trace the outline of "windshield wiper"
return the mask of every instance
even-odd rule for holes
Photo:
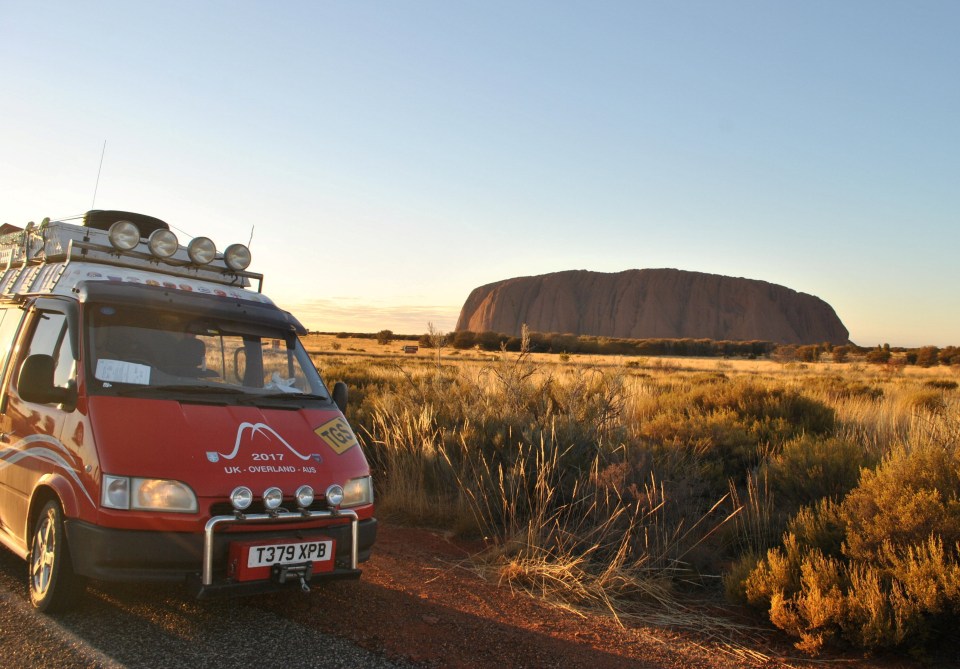
[[[261,397],[273,399],[286,398],[306,399],[327,400],[331,399],[328,396],[322,395],[298,392],[293,393],[285,392],[275,393],[260,395]]]
[[[222,386],[215,386],[207,384],[202,385],[192,384],[174,384],[170,385],[158,385],[146,386],[137,385],[125,388],[118,389],[114,392],[119,395],[125,395],[145,393],[150,394],[175,394],[179,393],[188,394],[212,394],[229,395],[246,394],[244,391],[233,388]]]
[[[329,396],[297,392],[293,393],[282,392],[278,393],[249,395],[242,399],[242,402],[256,405],[261,401],[276,401],[274,400],[288,401],[292,400],[299,401],[322,401],[327,402],[331,401]]]

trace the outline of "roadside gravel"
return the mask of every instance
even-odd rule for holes
[[[0,549],[0,667],[43,667],[47,669],[95,668],[99,669],[130,668],[237,667],[299,669],[341,669],[356,668],[393,669],[409,667],[410,663],[390,660],[335,635],[323,633],[292,618],[255,607],[256,598],[197,602],[183,588],[92,586],[77,610],[49,617],[35,612],[27,599],[25,586],[26,566],[7,551]]]
[[[775,629],[754,618],[726,631],[695,625],[680,629],[655,617],[627,620],[620,626],[610,616],[561,610],[477,575],[468,559],[479,547],[427,531],[382,525],[372,559],[363,565],[363,579],[316,584],[307,596],[295,590],[266,596],[199,602],[181,587],[93,585],[76,611],[49,617],[34,612],[26,598],[26,564],[0,549],[0,667],[89,668],[190,667],[264,669],[390,668],[497,669],[525,668],[592,669],[719,669],[801,667],[856,669],[919,669],[960,666],[958,646],[948,645],[924,664],[905,656],[869,657],[853,654],[805,658]],[[689,609],[687,617],[723,615],[720,604],[704,604],[702,610]],[[730,609],[731,624],[739,614]]]

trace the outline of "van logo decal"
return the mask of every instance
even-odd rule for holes
[[[302,460],[306,461],[311,459],[311,455],[304,455],[300,453],[274,430],[269,426],[263,423],[253,423],[245,422],[239,425],[236,436],[234,448],[231,453],[227,454],[215,452],[207,452],[207,457],[211,462],[215,462],[222,458],[229,460],[234,459],[238,453],[245,433],[249,430],[251,432],[250,441],[256,435],[265,435],[269,438],[276,439],[293,454]]]
[[[24,438],[13,444],[9,448],[0,450],[0,470],[15,464],[24,459],[31,458],[52,464],[65,471],[94,507],[96,504],[79,477],[76,469],[68,463],[64,456],[48,447],[54,447],[72,459],[73,455],[62,443],[50,435],[36,434]],[[31,444],[43,444],[34,446]]]

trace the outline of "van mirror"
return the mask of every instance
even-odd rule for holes
[[[346,412],[348,396],[348,387],[344,382],[340,381],[335,384],[333,390],[333,400],[342,413]]]
[[[67,402],[70,393],[68,389],[56,387],[53,383],[54,373],[54,362],[52,356],[45,354],[35,354],[29,356],[24,362],[18,378],[17,389],[22,399],[28,402],[42,404],[55,403],[59,404]]]

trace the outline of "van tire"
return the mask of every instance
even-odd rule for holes
[[[61,507],[57,501],[51,499],[44,506],[33,522],[30,543],[28,583],[31,602],[35,608],[44,613],[51,613],[67,609],[75,602],[82,589],[83,582],[74,574],[66,538]]]

